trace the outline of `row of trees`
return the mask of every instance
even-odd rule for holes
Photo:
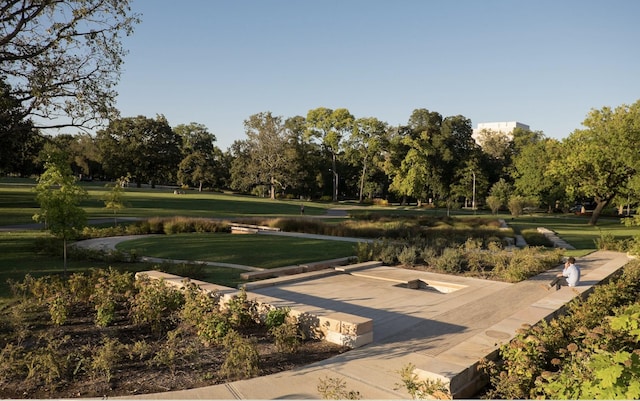
[[[592,200],[597,204],[592,223],[608,205],[638,201],[638,186],[640,124],[639,103],[591,111],[580,128],[563,141],[546,138],[541,132],[515,131],[512,138],[495,132],[483,132],[478,146],[472,138],[471,122],[462,115],[446,117],[425,109],[414,110],[406,125],[392,127],[376,118],[356,118],[346,109],[316,108],[303,115],[284,119],[266,112],[250,116],[245,122],[247,138],[236,142],[225,152],[215,146],[215,136],[199,123],[171,127],[163,116],[120,118],[115,107],[116,86],[126,52],[120,38],[131,34],[140,17],[130,9],[128,0],[44,0],[36,2],[8,0],[0,8],[0,173],[40,174],[47,157],[56,147],[65,150],[77,175],[111,178],[127,176],[137,183],[181,183],[195,187],[229,188],[246,192],[312,198],[383,198],[393,200],[442,203],[448,206],[490,197],[492,205],[505,205],[514,194],[550,210],[581,200]],[[84,133],[44,137],[39,129],[69,127],[84,129],[103,127],[95,136]]]
[[[203,188],[222,188],[272,197],[282,196],[334,200],[349,198],[363,201],[378,198],[402,202],[432,203],[449,208],[487,200],[492,206],[505,207],[513,196],[529,199],[534,205],[548,210],[565,209],[575,201],[587,199],[596,203],[593,224],[607,205],[628,203],[638,200],[640,157],[635,145],[640,142],[640,101],[632,105],[593,110],[584,121],[585,129],[576,130],[563,141],[545,137],[542,132],[515,129],[512,135],[484,130],[474,141],[470,120],[461,115],[444,117],[437,112],[421,109],[414,110],[406,125],[393,127],[374,117],[356,118],[346,109],[317,108],[309,111],[306,117],[298,116],[285,119],[267,112],[252,115],[245,122],[246,139],[235,141],[226,152],[216,146],[216,137],[202,124],[194,123],[172,127],[164,117],[148,118],[143,116],[114,119],[94,136],[84,134],[43,137],[34,130],[23,145],[25,151],[3,160],[2,168],[7,172],[25,174],[36,172],[43,155],[64,151],[76,176],[112,179],[127,177],[138,185],[164,183]]]

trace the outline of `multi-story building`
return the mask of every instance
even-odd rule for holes
[[[504,133],[508,135],[510,139],[512,138],[511,134],[515,128],[521,128],[526,130],[530,130],[530,127],[528,125],[518,122],[512,121],[514,122],[500,122],[478,123],[477,128],[473,129],[473,133],[472,135],[476,142],[478,141],[478,136],[482,131],[486,130],[488,131]]]

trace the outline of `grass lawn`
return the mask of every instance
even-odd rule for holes
[[[555,231],[559,236],[577,249],[577,251],[568,251],[566,255],[581,256],[596,250],[595,241],[604,233],[608,233],[612,235],[617,239],[625,239],[640,235],[640,227],[627,227],[622,223],[620,218],[602,217],[598,220],[598,226],[588,226],[589,216],[561,215],[535,215],[533,216],[521,216],[513,220],[504,216],[509,225],[515,229],[519,230],[543,227]]]
[[[350,242],[274,236],[266,235],[253,235],[249,234],[239,235],[224,233],[209,233],[207,234],[185,234],[147,237],[124,242],[117,245],[118,250],[127,251],[136,250],[138,255],[150,256],[169,259],[211,261],[236,264],[266,268],[270,268],[301,264],[355,255],[354,243]]]
[[[129,188],[125,189],[123,196],[126,207],[117,213],[117,217],[153,217],[178,216],[222,218],[256,216],[274,217],[300,214],[300,201],[288,200],[274,200],[249,196],[195,191],[187,190],[185,194],[175,195],[172,189],[162,188],[153,189],[147,188]],[[0,226],[33,223],[32,216],[40,210],[35,200],[34,182],[19,182],[2,180],[0,182]],[[80,205],[86,210],[89,219],[106,217],[113,218],[113,211],[104,208],[104,199],[109,189],[94,183],[82,183],[90,197]],[[324,215],[327,209],[334,205],[315,202],[304,202],[306,216]]]
[[[354,255],[354,243],[256,235],[204,234],[187,234],[136,240],[121,244],[120,250],[135,249],[139,255],[192,260],[208,260],[270,268]],[[219,193],[188,191],[183,195],[175,195],[171,188],[127,188],[124,193],[126,208],[118,212],[117,217],[138,217],[175,216],[225,218],[258,216],[263,217],[300,216],[300,200],[277,200]],[[508,214],[492,216],[486,211],[450,210],[452,217],[489,217],[502,218],[517,231],[540,227],[549,228],[578,249],[574,251],[568,251],[567,255],[580,256],[596,250],[594,242],[603,233],[608,233],[620,240],[640,235],[640,227],[624,227],[619,218],[601,217],[597,226],[588,226],[588,217],[571,215],[524,215],[514,219]],[[38,276],[62,272],[62,258],[38,253],[36,246],[37,239],[49,235],[42,232],[0,232],[0,298],[8,295],[7,279],[21,280],[27,273]],[[36,183],[32,180],[0,178],[0,226],[33,223],[32,217],[39,209],[32,189]],[[356,206],[350,213],[381,214],[404,217],[420,213],[439,216],[447,216],[447,210],[419,208],[408,206],[366,207],[346,202],[343,206]],[[103,200],[108,189],[101,183],[80,183],[88,190],[90,197],[82,204],[91,219],[104,217],[113,218],[113,213],[105,208]],[[68,266],[70,272],[111,266],[135,272],[157,268],[151,264],[135,263],[113,263],[70,260]],[[232,287],[240,283],[239,270],[222,268],[205,267],[204,280]],[[304,201],[306,217],[324,215],[329,208],[339,207],[339,205]],[[331,223],[343,220],[333,218]]]
[[[61,274],[63,270],[63,256],[57,257],[41,253],[36,246],[36,240],[51,236],[46,233],[38,231],[24,231],[22,232],[0,232],[0,299],[11,296],[7,280],[22,281],[27,274],[37,277],[53,274]],[[154,265],[146,263],[110,263],[99,261],[81,261],[69,259],[68,264],[68,272],[72,273],[87,270],[91,268],[107,268],[111,266],[118,269],[134,272],[153,269]],[[235,272],[239,281],[239,272]],[[62,247],[59,252],[62,253]]]

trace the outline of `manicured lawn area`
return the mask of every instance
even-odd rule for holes
[[[50,237],[47,233],[36,231],[24,231],[22,232],[0,232],[0,299],[10,296],[9,286],[6,280],[22,281],[25,275],[29,274],[35,277],[39,277],[51,274],[61,274],[63,270],[63,261],[62,256],[56,257],[41,252],[37,245],[38,240]],[[105,268],[111,267],[134,272],[152,269],[154,265],[145,263],[110,263],[99,261],[76,260],[70,259],[68,263],[68,274],[93,268]],[[239,272],[235,271],[239,281]]]
[[[580,252],[570,251],[566,253],[569,255],[582,255],[596,250],[595,242],[604,232],[612,235],[617,239],[625,239],[640,235],[640,227],[627,227],[621,222],[620,218],[604,217],[600,218],[597,226],[588,226],[589,217],[585,216],[565,215],[535,215],[533,216],[522,216],[512,220],[510,218],[504,217],[508,224],[516,229],[520,229],[544,227],[554,231],[562,238],[576,248]]]
[[[271,216],[300,215],[300,201],[288,200],[273,200],[248,196],[207,192],[201,193],[189,190],[184,194],[178,195],[174,194],[172,189],[162,188],[153,189],[147,188],[129,188],[125,189],[123,197],[127,207],[117,212],[119,217],[136,217],[179,216],[221,218],[255,216]],[[33,190],[34,183],[0,180],[0,225],[28,224],[33,223],[32,217],[39,209]],[[105,209],[103,200],[109,190],[102,185],[82,183],[90,197],[80,205],[87,211],[88,218],[114,217],[112,211]],[[305,215],[322,215],[333,205],[313,202],[305,202]]]
[[[147,237],[133,240],[118,244],[117,249],[125,251],[135,250],[138,255],[150,256],[170,259],[210,261],[243,265],[266,268],[272,268],[313,262],[355,255],[354,243],[301,238],[251,234],[239,235],[223,233],[209,233],[207,234],[182,234],[176,235]]]

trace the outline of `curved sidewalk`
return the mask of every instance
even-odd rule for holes
[[[318,310],[341,312],[370,318],[373,322],[373,342],[340,355],[296,370],[219,385],[194,389],[119,398],[168,399],[321,399],[317,386],[323,379],[332,378],[343,380],[347,391],[358,391],[363,399],[408,399],[408,393],[397,385],[401,382],[399,371],[410,363],[416,367],[415,372],[425,377],[441,378],[449,383],[455,397],[469,398],[482,383],[477,380],[477,362],[482,358],[495,354],[500,345],[511,340],[523,324],[531,325],[554,316],[572,299],[592,290],[594,286],[611,276],[629,260],[625,254],[608,251],[598,251],[577,260],[583,271],[581,284],[575,288],[564,287],[558,291],[547,291],[543,287],[562,267],[557,267],[525,281],[512,284],[380,266],[368,270],[362,274],[338,274],[297,282],[286,282],[248,292],[249,297],[275,297],[299,304],[311,305]],[[450,293],[411,290],[393,284],[393,280],[416,279],[447,282],[460,288]]]

